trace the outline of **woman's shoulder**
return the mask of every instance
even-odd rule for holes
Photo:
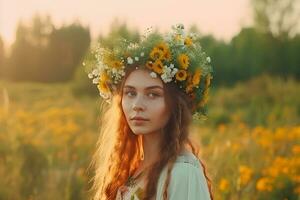
[[[174,167],[183,167],[187,165],[187,166],[191,166],[195,167],[199,169],[203,168],[202,167],[199,160],[191,151],[187,150],[183,150],[178,156],[175,162]]]
[[[189,181],[190,183],[197,182],[201,182],[206,183],[206,179],[204,175],[204,172],[199,160],[192,152],[186,151],[185,151],[177,157],[177,158],[171,172],[172,182],[174,183],[179,182],[183,183],[184,182],[188,183]]]
[[[193,153],[188,151],[184,151],[178,156],[176,161],[171,171],[171,178],[169,188],[169,192],[171,199],[185,199],[188,195],[190,200],[199,199],[200,197],[205,200],[209,199],[209,193],[206,181],[202,167],[199,160]],[[167,168],[164,168],[159,179],[157,195],[157,200],[162,195],[167,174]]]

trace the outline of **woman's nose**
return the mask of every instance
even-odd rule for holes
[[[133,103],[133,107],[132,107],[134,111],[144,110],[145,108],[143,101],[143,99],[142,95],[138,95]]]

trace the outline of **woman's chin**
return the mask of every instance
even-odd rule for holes
[[[144,135],[148,133],[149,131],[147,129],[140,127],[132,127],[131,129],[134,134],[137,135]]]

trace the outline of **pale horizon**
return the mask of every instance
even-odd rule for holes
[[[14,41],[17,24],[21,20],[28,24],[35,14],[39,14],[43,16],[50,15],[53,23],[57,28],[64,24],[69,24],[75,21],[79,21],[82,26],[89,26],[91,32],[92,40],[100,34],[107,34],[111,24],[116,18],[122,22],[126,22],[129,28],[136,28],[141,32],[151,26],[156,27],[161,31],[167,31],[173,24],[182,23],[188,28],[195,24],[203,34],[211,34],[216,38],[228,41],[239,32],[242,27],[251,25],[252,21],[250,0],[231,0],[229,5],[226,0],[212,0],[208,2],[203,0],[187,0],[182,3],[177,3],[171,0],[158,1],[160,0],[144,1],[133,0],[123,1],[113,0],[109,1],[89,0],[85,1],[67,0],[62,1],[56,0],[44,0],[43,2],[36,0],[19,1],[17,0],[0,0],[0,36],[8,48]]]

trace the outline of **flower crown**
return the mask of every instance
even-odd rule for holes
[[[144,35],[139,43],[131,43],[124,39],[114,49],[103,48],[99,45],[91,52],[90,57],[87,57],[83,63],[87,70],[88,76],[98,88],[101,96],[109,103],[111,102],[112,93],[125,75],[127,69],[131,66],[145,67],[151,70],[150,74],[153,78],[160,77],[164,83],[173,82],[194,101],[193,116],[198,118],[206,115],[206,105],[208,97],[208,93],[213,71],[211,65],[211,59],[205,53],[199,43],[198,36],[194,33],[187,34],[184,30],[183,24],[172,26],[172,31],[164,36],[156,32],[148,32]]]

